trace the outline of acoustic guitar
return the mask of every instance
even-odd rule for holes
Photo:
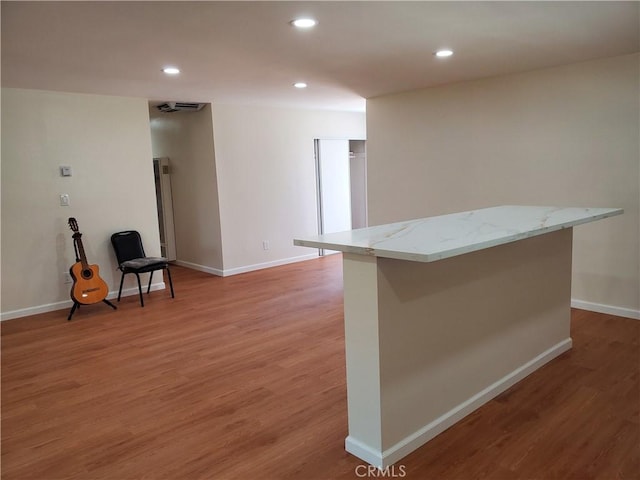
[[[71,298],[75,303],[87,305],[104,301],[108,293],[108,287],[106,283],[99,275],[99,269],[98,265],[90,265],[89,266],[81,239],[82,235],[79,231],[76,219],[72,217],[68,219],[69,226],[74,233],[73,238],[77,247],[77,253],[79,257],[79,261],[70,267],[70,274],[73,280],[73,285],[71,289]]]

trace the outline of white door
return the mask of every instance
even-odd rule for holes
[[[175,234],[170,176],[171,172],[170,166],[168,158],[153,158],[156,193],[156,197],[161,248],[161,255],[171,261],[175,261],[176,257]]]
[[[318,190],[318,207],[319,229],[320,234],[351,230],[351,202],[350,173],[349,140],[320,139],[315,141],[316,155],[316,163]],[[336,252],[321,250],[320,255]]]

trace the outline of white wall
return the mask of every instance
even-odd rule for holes
[[[177,256],[177,263],[197,268],[210,273],[222,274],[222,252],[213,130],[212,110],[210,105],[206,105],[203,109],[197,112],[185,112],[163,113],[154,108],[150,109],[153,157],[169,157],[171,166],[171,180],[173,201]]]
[[[365,139],[365,113],[317,111],[213,104],[215,148],[217,167],[224,264],[225,275],[282,263],[317,253],[309,249],[293,246],[293,237],[317,233],[317,224],[314,143],[315,138]],[[270,250],[263,250],[264,240],[269,241]]]
[[[639,148],[640,127],[638,97],[640,55],[636,54],[536,71],[375,98],[367,102],[368,211],[370,225],[504,204],[516,204],[609,207],[624,207],[625,215],[575,228],[572,298],[596,309],[612,306],[618,314],[637,316],[640,309],[639,256]]]
[[[120,277],[110,242],[110,235],[119,230],[136,229],[141,233],[147,254],[159,256],[160,250],[147,102],[141,99],[14,89],[2,89],[2,308],[2,319],[66,307],[69,303],[70,285],[63,283],[63,274],[75,261],[71,232],[66,222],[70,216],[77,218],[89,263],[99,264],[101,276],[113,291],[118,289]],[[73,166],[73,177],[60,177],[59,165]],[[72,204],[68,207],[59,206],[59,196],[68,192]],[[125,283],[125,289],[133,285],[134,279]]]

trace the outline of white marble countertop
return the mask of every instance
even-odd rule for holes
[[[620,208],[591,208],[524,206],[500,206],[489,208],[377,226],[335,233],[295,239],[293,245],[334,250],[365,255],[425,262],[430,262],[503,244],[535,236],[621,214],[624,210]]]

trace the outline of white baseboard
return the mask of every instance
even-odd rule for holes
[[[640,320],[640,310],[635,310],[627,308],[589,302],[575,299],[571,299],[571,307],[574,308],[580,309],[622,317]]]
[[[223,276],[223,272],[222,270],[197,264],[190,262],[179,260],[175,260],[173,263],[177,265],[210,274],[218,276]]]
[[[316,253],[307,255],[282,259],[273,261],[225,270],[221,270],[180,260],[173,262],[177,265],[219,276],[228,276],[283,265],[318,258]],[[53,311],[64,309],[69,309],[74,303],[70,300],[63,301],[0,313],[0,321],[3,321]],[[122,290],[122,296],[138,295],[138,289],[135,287]],[[163,281],[158,283],[153,283],[151,287],[152,291],[164,289],[165,285]],[[112,299],[117,297],[117,291],[110,292],[107,298]]]
[[[308,255],[286,258],[263,263],[250,265],[229,269],[224,269],[222,270],[193,263],[180,260],[173,262],[177,265],[203,272],[219,276],[230,276],[273,267],[319,258],[317,254],[308,254]]]
[[[70,300],[52,303],[5,312],[0,315],[0,321],[9,320],[32,315],[65,309],[70,309],[74,303]],[[139,294],[138,287],[133,287],[131,288],[123,289],[121,297],[124,297]],[[151,291],[161,290],[165,289],[165,282],[159,282],[151,284]],[[110,300],[116,299],[118,292],[116,291],[110,291],[106,298]],[[145,290],[143,285],[143,291]]]
[[[229,269],[224,269],[223,276],[230,276],[273,267],[319,258],[318,253],[288,258],[240,267]]]
[[[229,276],[266,268],[319,258],[317,254],[300,256],[225,270],[221,270],[188,262],[177,260],[174,263],[180,266],[219,276]],[[601,313],[634,319],[640,319],[640,310],[636,310],[627,308],[589,302],[576,299],[571,299],[571,307]],[[0,313],[0,321],[8,320],[72,307],[72,300],[63,301]],[[123,290],[122,296],[130,296],[138,293],[137,288],[133,287]],[[151,285],[151,291],[161,290],[165,288],[164,282],[158,282]],[[117,291],[111,291],[107,297],[109,299],[117,298]]]
[[[357,457],[378,468],[383,469],[395,463],[468,415],[550,361],[571,348],[572,344],[571,338],[567,338],[547,350],[478,393],[386,450],[381,452],[349,436],[345,439],[345,449]]]

